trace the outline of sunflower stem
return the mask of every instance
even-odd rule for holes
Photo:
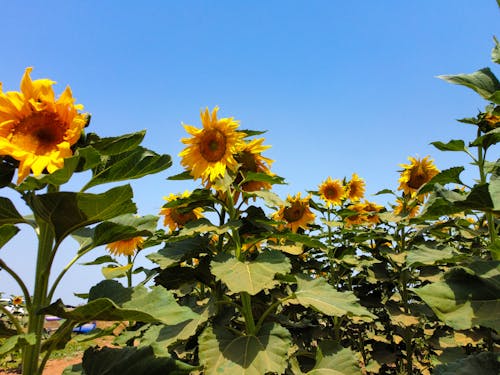
[[[241,292],[240,295],[241,300],[242,304],[242,313],[244,317],[245,321],[246,328],[247,334],[251,335],[256,333],[256,328],[254,319],[251,306],[251,296],[246,292]]]
[[[42,337],[45,315],[39,313],[40,309],[48,305],[50,301],[47,294],[50,271],[48,264],[51,254],[54,241],[54,233],[50,224],[41,219],[36,217],[38,228],[38,247],[34,291],[31,307],[28,311],[28,333],[34,333],[36,337],[35,344],[26,347],[23,352],[23,375],[36,375],[41,374],[43,369],[39,364],[39,358],[42,342]]]

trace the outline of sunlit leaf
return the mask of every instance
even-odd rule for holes
[[[494,46],[492,50],[491,57],[493,62],[500,64],[500,44],[497,38],[495,37],[493,37],[495,45]],[[499,5],[500,7],[500,2]],[[497,1],[498,3],[498,0]]]
[[[439,150],[442,151],[465,151],[466,149],[465,144],[463,140],[451,140],[447,143],[444,143],[439,141],[431,142],[431,144]]]
[[[498,331],[500,327],[500,290],[492,287],[478,276],[470,274],[463,269],[454,269],[446,275],[445,281],[433,283],[420,288],[410,289],[414,292],[431,308],[438,317],[448,325],[456,329],[469,329],[476,326],[483,326],[492,328]]]
[[[116,278],[125,277],[132,266],[132,264],[126,264],[128,265],[118,266],[114,266],[102,267],[101,271],[103,275],[106,279],[112,279]]]
[[[312,370],[306,373],[308,375],[361,375],[362,372],[358,364],[358,360],[355,355],[350,349],[339,346],[330,341],[320,342],[317,350],[316,359],[316,364]]]
[[[429,265],[433,265],[453,258],[454,255],[453,248],[447,247],[441,249],[437,248],[434,248],[424,244],[419,246],[407,252],[406,262],[408,266]]]
[[[463,171],[465,167],[453,167],[448,169],[447,169],[440,172],[435,176],[427,183],[419,189],[419,194],[430,192],[433,188],[436,183],[442,186],[447,184],[452,183],[463,185],[462,181],[460,179],[460,175]]]
[[[172,163],[170,155],[160,155],[150,150],[141,147],[137,147],[133,149],[121,154],[109,156],[104,163],[93,168],[93,175],[90,181],[83,187],[82,192],[94,186],[101,184],[139,178],[151,174],[157,173],[170,167]]]
[[[138,132],[137,132],[114,137],[99,138],[98,140],[90,143],[93,148],[97,150],[100,154],[109,156],[110,155],[117,155],[134,149],[139,146],[143,139],[147,131],[143,130]]]
[[[471,74],[446,75],[438,76],[440,78],[451,83],[462,85],[471,88],[487,100],[491,100],[496,91],[500,91],[500,83],[498,80],[489,68],[484,68]]]
[[[33,332],[28,334],[23,334],[12,336],[6,339],[0,347],[0,356],[3,356],[8,353],[14,351],[19,350],[28,345],[34,345],[36,340],[36,336]]]
[[[200,361],[204,366],[206,375],[260,375],[268,373],[283,373],[287,366],[287,355],[291,342],[290,333],[284,328],[276,324],[267,324],[255,335],[248,335],[236,336],[222,327],[207,327],[199,338],[199,353]]]
[[[78,165],[80,157],[76,156],[64,159],[64,166],[50,174],[43,174],[38,177],[28,176],[17,188],[18,191],[34,190],[42,188],[48,184],[59,186],[69,181]]]
[[[255,260],[249,261],[240,261],[236,258],[231,256],[222,255],[216,258],[211,264],[211,269],[216,278],[224,282],[232,292],[236,293],[241,292],[247,292],[252,296],[267,288],[271,288],[278,282],[273,279],[277,273],[284,274],[290,272],[291,268],[290,262],[286,256],[277,251],[265,251],[258,256]]]
[[[377,318],[358,303],[358,298],[351,292],[338,292],[322,278],[311,279],[300,274],[297,278],[297,289],[294,294],[295,298],[287,301],[287,303],[295,304],[299,304],[305,307],[311,307],[329,316],[341,316],[346,315],[353,316],[357,316],[369,318]]]

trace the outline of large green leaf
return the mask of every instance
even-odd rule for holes
[[[476,326],[483,326],[492,328],[498,331],[500,328],[500,289],[492,287],[492,283],[461,268],[456,268],[447,273],[444,281],[429,284],[421,288],[412,289],[434,312],[438,317],[448,325],[455,329],[469,329]]]
[[[362,375],[362,372],[358,364],[358,361],[354,353],[348,348],[344,348],[329,342],[320,342],[317,350],[316,359],[316,365],[311,371],[307,372],[307,375]]]
[[[155,232],[157,225],[158,217],[154,215],[138,216],[131,214],[124,214],[103,222],[92,228],[80,228],[72,233],[72,237],[79,242],[81,251],[113,242],[140,236],[150,236]]]
[[[91,180],[83,187],[82,192],[94,186],[101,184],[139,178],[162,171],[170,167],[172,163],[170,155],[160,155],[150,150],[140,147],[138,147],[124,153],[107,157],[104,162],[92,169],[93,175]]]
[[[257,335],[248,335],[236,336],[224,328],[220,327],[207,327],[199,338],[199,352],[200,362],[205,368],[204,375],[235,375],[260,375],[268,373],[275,373],[282,374],[287,366],[287,356],[291,343],[290,333],[284,328],[276,324],[268,324],[263,326]]]
[[[188,374],[197,368],[172,358],[162,357],[155,356],[151,347],[137,348],[136,347],[114,348],[105,347],[101,348],[96,347],[87,349],[84,353],[82,360],[83,374],[88,375],[113,375],[117,374],[124,375],[160,375],[171,374],[175,375]],[[75,372],[67,372],[71,375]]]
[[[30,345],[34,345],[36,340],[36,336],[33,332],[29,334],[23,334],[12,336],[5,340],[0,347],[0,356],[3,356],[8,353],[14,351],[21,349],[25,346]]]
[[[500,90],[500,83],[498,80],[489,68],[484,68],[471,74],[445,75],[437,77],[440,78],[451,83],[462,85],[471,88],[487,100],[493,100],[496,92]]]
[[[91,146],[98,151],[101,155],[105,155],[107,156],[121,154],[128,151],[132,150],[140,145],[147,131],[143,130],[138,132],[127,134],[115,137],[98,138],[98,140],[91,142]]]
[[[439,184],[443,186],[447,184],[452,183],[463,185],[462,181],[460,179],[460,175],[464,168],[465,167],[453,167],[442,171],[435,176],[419,190],[419,194],[430,192],[433,188],[435,184]]]
[[[5,225],[0,225],[0,248],[1,248],[12,238],[19,232],[19,228],[13,225],[9,224],[3,224]]]
[[[500,142],[500,128],[496,128],[476,138],[470,145],[481,146],[485,149]]]
[[[356,296],[351,292],[338,292],[322,278],[311,279],[303,274],[297,277],[297,289],[294,294],[295,298],[287,301],[287,303],[295,304],[299,304],[305,307],[311,307],[329,316],[341,316],[345,315],[369,318],[377,318],[365,308],[360,305]]]
[[[153,323],[160,322],[169,325],[174,325],[184,321],[197,318],[197,314],[187,307],[178,305],[172,293],[161,287],[152,287],[149,292],[144,286],[139,286],[132,290],[125,288],[118,282],[111,280],[106,280],[91,288],[89,295],[89,303],[71,310],[66,310],[60,299],[41,312],[57,316],[77,322],[87,322],[92,320],[119,321],[132,320]]]
[[[0,197],[0,225],[7,224],[12,224],[21,223],[25,222],[24,218],[21,215],[17,210],[13,204],[10,199],[4,197]]]
[[[490,352],[484,352],[475,355],[471,355],[463,359],[457,361],[436,366],[433,373],[436,375],[469,375],[473,374],[490,375],[498,375],[500,372],[500,359],[498,354]]]
[[[441,249],[429,246],[424,244],[419,246],[407,252],[406,262],[408,266],[429,265],[433,265],[448,260],[452,259],[454,257],[453,248],[447,247]]]
[[[101,221],[108,220],[123,214],[136,212],[136,207],[132,200],[133,194],[130,184],[113,188],[101,194],[97,194],[64,192],[50,193],[32,197],[31,205],[35,213],[40,217],[53,225],[58,242],[76,229]]]
[[[439,150],[442,151],[465,151],[466,149],[465,144],[463,140],[451,140],[447,143],[444,143],[439,141],[431,142],[431,144]]]
[[[232,292],[236,293],[241,292],[247,292],[252,296],[267,288],[272,288],[277,282],[274,278],[276,274],[286,274],[290,272],[291,268],[290,262],[286,256],[277,251],[265,251],[252,261],[240,261],[236,258],[228,255],[220,255],[211,264],[212,273],[220,280],[224,282]]]

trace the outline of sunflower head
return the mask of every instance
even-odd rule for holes
[[[19,161],[18,174],[18,183],[25,179],[31,171],[36,177],[46,170],[50,173],[63,167],[65,158],[72,156],[71,148],[79,139],[85,126],[88,124],[89,115],[80,113],[84,106],[76,104],[69,87],[56,99],[52,86],[55,82],[45,79],[32,80],[30,76],[32,68],[27,68],[22,79],[20,92],[3,92],[0,84],[0,155],[7,155]]]
[[[418,214],[420,209],[419,200],[415,199],[409,199],[411,200],[403,199],[398,199],[396,200],[396,204],[393,208],[393,214],[401,216],[405,216],[409,218],[415,218]]]
[[[201,178],[203,183],[212,183],[219,177],[223,177],[228,169],[236,172],[238,164],[234,157],[242,143],[245,133],[238,131],[239,123],[232,118],[217,118],[218,107],[215,107],[210,115],[208,108],[201,112],[201,120],[203,127],[199,129],[189,125],[184,125],[185,129],[192,137],[180,140],[188,146],[178,155],[181,157],[181,164],[190,171],[191,175],[196,179]]]
[[[301,199],[300,191],[296,196],[293,197],[289,195],[286,199],[290,206],[282,206],[273,216],[274,220],[286,221],[286,227],[290,228],[292,232],[296,233],[299,228],[306,229],[308,228],[308,224],[313,223],[315,219],[315,215],[311,212],[309,204],[310,196],[303,199]]]
[[[21,296],[14,296],[12,299],[12,304],[15,306],[21,305],[23,302],[23,297]]]
[[[185,224],[189,222],[203,217],[202,210],[203,209],[199,207],[191,210],[186,210],[186,208],[181,205],[174,207],[164,207],[160,210],[160,214],[164,216],[164,226],[168,227],[170,233],[177,229],[182,228]],[[190,196],[190,192],[186,191],[181,194],[171,194],[167,197],[163,198],[168,202],[172,202],[182,198],[187,198]]]
[[[398,190],[403,190],[405,195],[410,195],[417,192],[419,188],[432,179],[432,178],[440,172],[432,162],[434,161],[427,156],[421,159],[410,157],[409,156],[410,164],[401,164],[400,166],[404,168],[401,172],[399,180],[400,186],[399,184]]]
[[[333,180],[329,176],[319,187],[319,193],[322,200],[326,203],[327,207],[329,207],[332,205],[340,205],[346,197],[346,188],[343,184],[341,180],[337,179]]]
[[[348,227],[355,225],[368,225],[368,226],[376,224],[380,222],[378,214],[384,207],[375,203],[366,200],[363,202],[358,202],[354,204],[347,207],[347,208],[355,213],[345,218],[345,222]]]
[[[271,147],[262,145],[265,139],[261,137],[260,139],[256,139],[243,143],[239,150],[235,156],[236,161],[239,163],[238,175],[235,181],[237,183],[241,182],[248,172],[261,173],[271,176],[275,174],[271,172],[270,167],[274,161],[266,157],[262,156],[262,152]],[[248,192],[263,190],[268,190],[273,187],[270,183],[262,181],[247,181],[242,184],[241,189]]]
[[[141,249],[144,242],[143,237],[134,237],[129,239],[116,241],[106,245],[106,249],[113,255],[121,255],[132,256],[137,251]]]
[[[348,182],[347,187],[347,196],[352,202],[356,202],[363,198],[365,191],[365,181],[359,177],[356,173],[353,173],[350,181]]]

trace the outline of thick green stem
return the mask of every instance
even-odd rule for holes
[[[21,334],[24,332],[22,327],[19,321],[16,316],[11,313],[5,306],[1,305],[0,306],[0,312],[1,312],[7,316],[7,317],[15,327],[16,329],[17,334]]]
[[[37,220],[38,226],[38,247],[34,290],[31,307],[28,311],[29,315],[28,329],[28,333],[34,333],[36,336],[36,341],[34,345],[28,346],[24,349],[23,356],[23,375],[41,375],[43,369],[39,365],[39,358],[42,341],[42,336],[44,325],[44,315],[38,313],[40,309],[46,306],[50,303],[47,296],[50,271],[48,266],[54,242],[54,235],[51,225],[42,220]]]
[[[241,300],[242,304],[242,313],[244,317],[245,321],[247,334],[255,334],[256,332],[256,328],[251,306],[251,299],[250,295],[246,292],[241,292],[240,295]]]

